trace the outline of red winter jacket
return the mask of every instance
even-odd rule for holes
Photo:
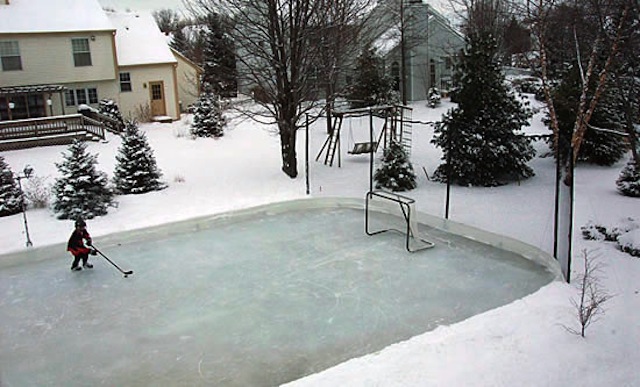
[[[86,229],[82,229],[80,230],[76,229],[72,234],[69,239],[67,247],[67,251],[71,252],[72,255],[77,256],[83,254],[89,254],[91,250],[85,246],[83,240],[86,240],[89,245],[91,245],[91,237]]]

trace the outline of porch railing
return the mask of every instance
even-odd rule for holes
[[[4,150],[24,148],[45,145],[57,145],[71,142],[75,138],[87,140],[96,140],[105,139],[105,129],[104,124],[98,121],[79,114],[7,121],[0,121],[0,150]]]

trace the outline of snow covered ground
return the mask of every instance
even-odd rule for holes
[[[291,383],[296,386],[513,386],[638,386],[640,382],[637,366],[640,360],[640,260],[619,251],[612,242],[582,240],[578,227],[590,221],[606,225],[622,224],[628,216],[640,221],[639,200],[622,196],[615,191],[615,181],[626,160],[612,167],[579,166],[576,175],[576,190],[573,279],[580,275],[580,252],[585,249],[605,266],[599,277],[604,288],[614,297],[605,304],[606,313],[588,329],[586,339],[568,333],[566,327],[578,328],[577,314],[570,301],[578,295],[574,285],[555,282],[528,297],[453,325],[441,327],[385,349]],[[304,131],[299,132],[298,153],[300,177],[291,180],[280,171],[280,141],[271,128],[249,121],[234,120],[223,138],[191,140],[188,135],[189,116],[180,121],[168,124],[142,124],[169,188],[158,192],[117,197],[118,205],[106,216],[88,221],[88,227],[95,239],[114,232],[140,228],[267,203],[305,197],[304,152]],[[537,157],[530,163],[537,176],[517,184],[492,188],[452,187],[450,219],[521,240],[548,252],[552,251],[553,235],[554,161],[549,157]],[[347,155],[349,127],[354,141],[366,138],[366,118],[344,123],[342,167],[328,167],[313,160],[325,139],[323,120],[312,126],[310,138],[310,190],[313,197],[363,197],[368,188],[368,157]],[[428,125],[416,125],[414,129],[412,160],[419,178],[417,189],[408,194],[416,200],[418,210],[437,216],[444,216],[445,186],[428,180],[423,170],[432,173],[439,163],[440,151],[429,144],[434,130]],[[37,176],[52,184],[57,175],[56,164],[67,147],[55,146],[2,153],[15,173],[29,163]],[[72,222],[57,220],[47,209],[32,209],[27,212],[30,236],[35,248],[65,242],[72,229]],[[0,254],[25,250],[25,238],[22,214],[0,218]],[[90,143],[90,153],[98,153],[99,168],[112,176],[119,140],[117,136],[110,135],[107,143]],[[414,104],[413,119],[434,122],[452,105],[446,103],[436,109],[429,109],[422,102]],[[528,132],[547,133],[537,114]],[[66,269],[70,261],[66,251],[53,253]],[[546,152],[545,144],[536,143],[540,156]]]

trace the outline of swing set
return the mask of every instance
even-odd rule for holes
[[[410,129],[410,118],[411,108],[400,105],[386,105],[381,106],[357,109],[352,109],[333,112],[330,132],[315,159],[317,161],[324,155],[324,164],[332,167],[337,153],[338,155],[338,166],[341,167],[341,131],[344,120],[347,119],[349,124],[349,147],[347,151],[348,155],[358,155],[376,153],[382,142],[384,150],[392,140],[400,141],[404,144],[410,144]],[[353,131],[353,118],[369,117],[369,135],[368,141],[355,141]],[[377,135],[374,130],[374,116],[383,122]]]

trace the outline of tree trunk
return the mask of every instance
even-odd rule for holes
[[[298,174],[297,167],[296,142],[296,127],[287,122],[279,122],[280,132],[280,139],[282,151],[282,171],[291,178],[296,178]]]
[[[556,161],[556,188],[554,230],[554,256],[558,261],[561,267],[562,272],[567,282],[570,282],[570,274],[572,251],[573,223],[574,191],[574,180],[573,157],[570,149],[567,155],[563,155],[557,154]],[[560,152],[560,148],[556,148],[556,152]]]

